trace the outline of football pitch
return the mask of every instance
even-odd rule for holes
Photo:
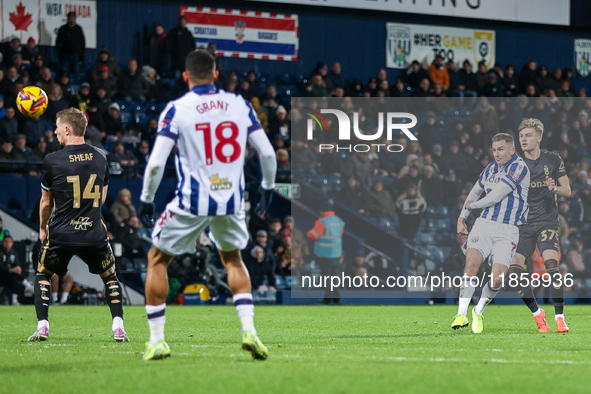
[[[559,335],[555,330],[553,306],[545,306],[551,331],[545,334],[538,333],[534,320],[525,306],[489,306],[485,313],[485,331],[474,335],[469,328],[454,332],[450,327],[456,306],[257,306],[255,321],[261,339],[269,347],[270,357],[265,361],[253,361],[250,355],[240,349],[239,323],[234,308],[229,306],[167,307],[166,335],[173,355],[168,360],[144,362],[141,357],[148,334],[145,309],[141,307],[125,307],[125,324],[131,343],[114,343],[110,337],[110,314],[107,306],[60,306],[50,308],[50,336],[47,342],[25,342],[37,326],[34,307],[0,307],[0,393],[170,393],[177,392],[210,393],[458,393],[540,393],[545,392],[588,393],[591,364],[591,306],[566,306],[566,317],[572,332]]]

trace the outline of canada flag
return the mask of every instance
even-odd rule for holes
[[[33,37],[37,42],[39,37],[39,28],[38,24],[39,18],[39,5],[37,1],[23,0],[3,0],[3,10],[2,21],[3,29],[2,33],[4,37],[9,37],[16,36],[25,42],[29,37]]]

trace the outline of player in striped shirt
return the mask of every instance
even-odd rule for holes
[[[457,223],[457,232],[468,239],[465,270],[460,295],[458,311],[452,324],[453,329],[468,327],[467,310],[479,280],[476,276],[483,261],[490,257],[492,261],[492,284],[490,279],[483,288],[481,297],[476,306],[472,311],[472,331],[480,334],[483,329],[483,312],[485,307],[495,296],[502,285],[502,280],[510,265],[519,241],[519,231],[517,227],[526,223],[529,207],[527,200],[530,181],[530,172],[524,161],[515,152],[514,139],[510,134],[501,133],[492,137],[492,148],[495,161],[487,166],[470,192]],[[483,208],[482,212],[469,234],[465,221],[471,210]],[[479,200],[482,192],[486,192],[486,196]]]
[[[170,349],[164,340],[165,302],[168,291],[167,267],[175,254],[195,253],[196,239],[209,226],[212,238],[220,253],[221,259],[228,273],[228,282],[242,327],[242,348],[249,351],[255,359],[267,359],[268,350],[258,338],[253,322],[254,312],[249,275],[241,259],[240,250],[246,247],[249,237],[246,225],[243,199],[244,185],[243,170],[247,139],[259,154],[262,168],[261,201],[255,212],[263,216],[271,201],[276,171],[276,160],[273,148],[252,107],[240,96],[217,89],[214,84],[218,74],[213,56],[206,51],[200,50],[188,54],[183,78],[189,85],[190,91],[180,98],[169,103],[160,117],[158,135],[145,172],[141,202],[138,216],[147,227],[152,227],[154,210],[153,199],[162,177],[167,159],[176,143],[175,161],[178,179],[176,197],[167,206],[153,230],[153,246],[148,255],[148,270],[145,284],[150,340],[146,345],[144,360],[159,359],[170,356]]]

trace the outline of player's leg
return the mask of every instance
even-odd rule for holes
[[[90,272],[100,276],[105,286],[105,298],[111,312],[112,318],[112,333],[113,337],[116,342],[128,342],[129,340],[124,328],[123,317],[123,299],[121,287],[115,272],[115,259],[111,248],[109,242],[104,242],[102,245],[90,248],[84,248],[81,250],[77,250],[77,254],[88,266]]]
[[[57,275],[53,275],[51,278],[51,301],[54,305],[58,303],[59,291],[59,287],[60,277]]]
[[[546,315],[544,310],[540,308],[537,302],[534,290],[531,285],[531,281],[529,279],[526,286],[522,286],[521,276],[525,271],[524,267],[526,258],[522,253],[517,252],[514,257],[512,262],[506,275],[505,283],[507,287],[515,290],[532,313],[538,327],[539,332],[549,332],[549,327],[545,319]],[[520,237],[520,246],[523,241]],[[518,245],[518,251],[521,249]]]
[[[170,350],[165,341],[164,329],[166,320],[165,316],[166,302],[166,297],[168,293],[168,283],[167,268],[174,256],[163,251],[153,245],[148,254],[148,261],[147,274],[145,283],[146,303],[146,310],[150,332],[150,339],[146,346],[146,351],[144,355],[144,360],[158,359],[162,359],[170,356]]]
[[[28,338],[29,341],[42,341],[47,340],[49,332],[49,326],[48,317],[51,292],[51,280],[55,273],[64,275],[66,270],[73,253],[66,248],[53,245],[51,247],[49,240],[45,240],[40,253],[39,258],[34,287],[35,308],[38,321],[37,328],[34,334]]]
[[[483,330],[483,313],[485,308],[495,297],[502,286],[503,280],[508,270],[507,264],[503,264],[495,263],[493,258],[493,263],[491,273],[487,282],[483,287],[481,297],[472,312],[472,330],[476,333],[481,333]]]
[[[254,359],[265,360],[268,356],[268,351],[258,337],[254,324],[254,306],[252,297],[250,276],[241,258],[240,251],[246,247],[248,240],[248,234],[244,212],[232,215],[215,217],[210,226],[212,237],[219,251],[221,259],[228,273],[228,284],[232,292],[234,303],[242,326],[242,349],[249,351]]]
[[[555,309],[555,319],[558,332],[568,332],[569,328],[565,322],[564,311],[564,293],[563,278],[559,271],[558,264],[558,255],[557,251],[551,249],[547,249],[542,252],[547,272],[551,279],[550,294],[551,294]]]
[[[467,314],[468,308],[476,288],[478,285],[478,277],[476,276],[481,265],[484,260],[483,253],[479,249],[469,248],[466,254],[466,263],[462,280],[462,284],[460,288],[458,309],[458,313],[454,318],[452,325],[452,329],[458,329],[466,327],[469,325]]]
[[[73,276],[67,273],[63,276],[62,281],[62,293],[60,301],[61,305],[67,302],[69,295],[73,286],[74,280]]]

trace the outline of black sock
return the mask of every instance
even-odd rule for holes
[[[48,313],[50,301],[51,291],[51,278],[49,275],[42,273],[37,273],[36,276],[34,288],[35,303],[35,307],[38,320],[48,320]]]
[[[535,313],[539,308],[531,286],[529,283],[526,287],[522,287],[519,280],[517,286],[508,286],[515,290],[532,313]],[[521,278],[521,274],[524,272],[524,268],[518,265],[512,264],[509,269],[506,276],[506,283],[515,282],[510,280],[511,278],[510,274],[516,274],[519,279]]]
[[[554,259],[550,259],[545,262],[548,274],[550,275],[552,280],[552,284],[550,290],[555,309],[555,314],[563,314],[564,308],[563,280],[558,268],[558,261]]]
[[[105,296],[108,304],[110,308],[111,312],[113,318],[118,317],[123,318],[123,299],[121,287],[116,275],[112,275],[102,280],[105,284]]]

